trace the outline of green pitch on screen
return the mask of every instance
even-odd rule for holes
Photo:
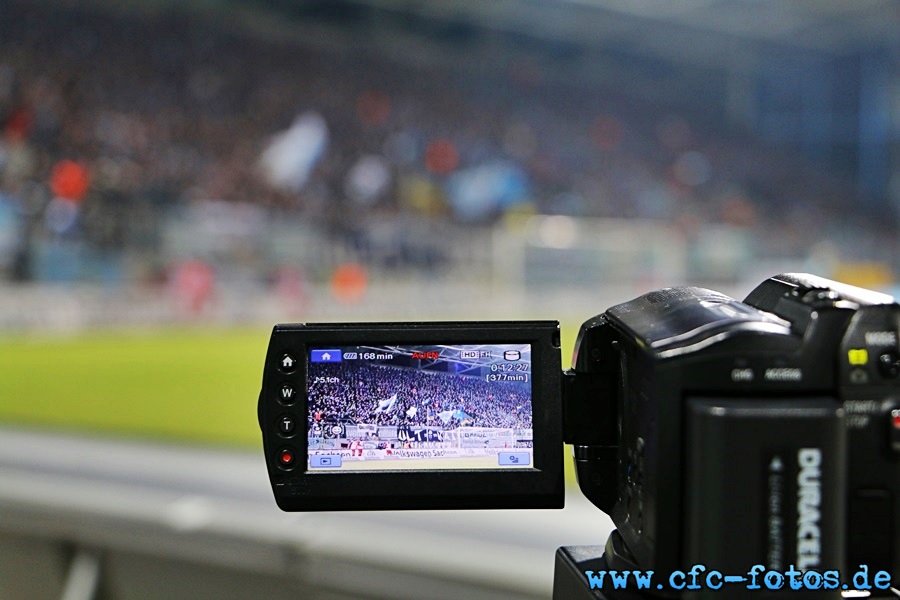
[[[0,423],[14,423],[135,437],[244,446],[259,446],[260,435],[256,421],[256,403],[260,387],[263,362],[270,332],[268,328],[249,330],[166,330],[142,333],[126,332],[94,333],[71,337],[0,337]],[[562,367],[568,367],[578,326],[562,327]]]

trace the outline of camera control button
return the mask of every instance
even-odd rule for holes
[[[869,381],[869,375],[864,369],[860,368],[855,368],[850,371],[849,375],[849,379],[850,383],[858,385],[867,384]]]
[[[278,418],[277,425],[280,432],[283,436],[289,436],[293,434],[296,428],[296,421],[293,416],[288,415],[284,415]]]
[[[885,378],[896,379],[900,374],[900,357],[896,354],[892,352],[885,352],[878,357],[878,367],[880,372]]]
[[[896,454],[900,454],[900,408],[896,408],[890,411],[890,446],[892,451]]]
[[[296,369],[297,362],[295,358],[292,354],[288,353],[284,353],[281,357],[278,363],[278,368],[281,372],[286,374],[293,373]]]
[[[289,383],[285,383],[280,387],[278,397],[279,400],[282,404],[289,405],[293,404],[295,400],[295,390],[293,386]]]
[[[526,452],[502,452],[498,454],[498,462],[499,466],[526,466],[530,464],[531,455]]]
[[[278,459],[279,465],[283,468],[288,468],[292,466],[295,460],[295,455],[293,451],[289,448],[283,448],[278,451]]]
[[[342,457],[339,455],[312,455],[310,458],[310,468],[340,468],[342,465]]]

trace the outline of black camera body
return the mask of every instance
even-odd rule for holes
[[[804,275],[781,275],[763,282],[743,303],[699,287],[655,291],[613,308],[582,326],[574,360],[574,386],[580,393],[564,395],[567,421],[604,423],[602,430],[568,430],[566,441],[574,444],[580,487],[593,503],[611,516],[637,566],[663,571],[714,562],[717,569],[741,570],[758,563],[774,569],[840,569],[849,564],[900,572],[897,532],[900,479],[896,332],[900,310],[890,297]]]
[[[846,492],[847,506],[847,563],[852,569],[864,563],[873,569],[883,569],[897,577],[900,573],[900,380],[900,347],[897,340],[900,327],[900,306],[890,297],[810,276],[785,275],[768,279],[747,297],[746,302],[761,309],[779,314],[790,320],[795,330],[813,330],[815,320],[829,319],[840,338],[837,348],[827,380],[845,412],[847,448]]]
[[[609,566],[667,572],[697,563],[742,573],[757,563],[770,569],[837,570],[860,565],[900,575],[900,346],[900,308],[891,297],[807,275],[787,274],[769,278],[741,302],[710,290],[688,287],[659,290],[614,307],[581,325],[571,370],[561,373],[557,322],[276,325],[269,345],[258,414],[276,503],[284,510],[362,510],[436,508],[548,508],[561,506],[563,493],[561,441],[572,444],[581,491],[611,517],[617,528],[618,551],[606,550]]]

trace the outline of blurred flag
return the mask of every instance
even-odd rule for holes
[[[289,191],[298,191],[303,188],[328,145],[329,137],[327,125],[323,117],[315,112],[309,112],[297,117],[289,129],[274,136],[262,154],[260,160],[260,165],[268,181],[273,185]]]
[[[345,193],[360,206],[367,206],[373,204],[384,194],[391,184],[392,174],[386,160],[380,156],[370,154],[361,157],[348,171],[345,180]]]
[[[379,402],[374,412],[379,413],[389,412],[389,411],[393,410],[395,404],[397,400],[397,394],[395,393],[394,395],[387,399]]]
[[[418,409],[416,406],[411,406],[406,412],[406,413],[409,418],[413,418],[416,416]]]
[[[454,411],[449,410],[438,413],[438,417],[440,418],[443,423],[448,424],[451,419],[454,415]]]
[[[484,219],[513,205],[526,202],[531,194],[531,183],[523,170],[513,163],[498,161],[458,172],[451,176],[447,184],[447,191],[454,214],[459,218],[466,221],[475,221]]]

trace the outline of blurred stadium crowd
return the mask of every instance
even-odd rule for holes
[[[366,365],[355,363],[343,363],[338,365],[316,365],[317,376],[309,391],[309,414],[313,425],[318,422],[342,422],[404,426],[438,426],[445,430],[451,430],[463,425],[478,427],[532,429],[530,385],[514,382],[490,383],[478,377],[464,377],[413,369]]]
[[[16,0],[3,4],[0,33],[0,268],[10,281],[77,280],[160,283],[183,276],[202,289],[210,271],[239,264],[256,277],[289,286],[296,275],[329,272],[341,261],[433,273],[453,260],[454,232],[494,226],[509,214],[552,214],[665,220],[688,238],[711,222],[751,230],[772,253],[798,254],[847,222],[855,190],[792,155],[771,150],[741,133],[726,131],[718,118],[704,114],[702,97],[691,112],[646,103],[615,82],[603,89],[547,77],[553,62],[527,59],[461,68],[449,55],[446,68],[402,63],[380,56],[377,48],[272,41],[211,19],[168,13],[140,17],[66,4],[53,8]],[[294,243],[324,244],[332,250],[324,257],[287,259],[264,240],[283,224],[297,223]],[[181,247],[168,232],[212,213],[223,215],[242,235],[188,226]]]

